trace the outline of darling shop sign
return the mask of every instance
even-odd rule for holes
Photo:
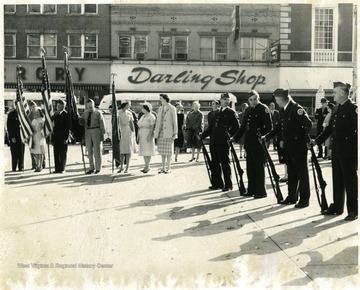
[[[278,69],[274,68],[262,67],[223,66],[165,65],[113,65],[111,69],[112,73],[116,73],[116,88],[119,90],[132,91],[172,91],[191,92],[200,91],[198,92],[246,91],[254,89],[260,92],[271,91],[278,86],[279,80],[279,76]]]

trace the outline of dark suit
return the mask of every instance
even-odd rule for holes
[[[209,125],[202,135],[204,139],[205,138],[210,135],[210,151],[212,163],[212,186],[221,188],[223,187],[228,188],[232,188],[231,173],[230,161],[229,156],[229,138],[235,134],[239,130],[239,125],[236,112],[227,106],[222,112],[218,111],[214,116]]]
[[[307,144],[308,140],[306,134],[312,128],[312,123],[304,109],[297,103],[291,100],[284,112],[284,107],[279,111],[280,123],[275,124],[273,129],[266,137],[267,141],[281,132],[282,132],[282,136],[284,145],[284,156],[286,161],[288,172],[288,195],[287,199],[295,203],[298,199],[298,191],[300,194],[299,204],[304,204],[309,202],[310,194],[309,177],[308,173],[307,154]]]
[[[10,144],[10,147],[12,159],[12,171],[16,171],[16,167],[20,171],[22,171],[24,167],[24,148],[25,148],[24,144],[21,140],[20,135],[20,123],[18,118],[18,114],[16,110],[12,110],[14,111],[9,112],[7,119],[7,124],[8,136]]]
[[[53,141],[54,154],[55,166],[55,172],[61,172],[65,171],[67,155],[68,146],[68,142],[67,142],[69,134],[70,127],[71,125],[68,113],[64,110],[59,113],[55,113],[52,118],[54,122],[54,127],[52,139]]]
[[[328,113],[328,109],[326,108],[318,108],[317,110],[316,108],[315,114],[314,116],[317,121],[317,135],[319,135],[323,130],[323,123],[325,118]],[[320,158],[321,156],[322,158],[323,152],[322,144],[320,142],[318,145],[319,150],[318,154]]]
[[[258,132],[260,132],[261,136],[267,134],[272,128],[272,124],[269,109],[263,103],[258,103],[254,108],[250,107],[246,109],[244,119],[239,130],[234,137],[234,139],[237,143],[245,133],[244,147],[247,155],[246,160],[246,168],[248,179],[248,186],[247,195],[266,196],[265,181],[265,169],[264,171],[265,157],[262,146],[259,141]]]
[[[334,203],[329,207],[333,212],[338,214],[342,214],[344,208],[345,190],[347,195],[347,209],[349,214],[351,212],[358,216],[358,188],[357,165],[357,105],[348,100],[344,104],[336,107],[330,120],[330,124],[324,130],[315,140],[317,144],[322,144],[331,134],[332,140],[332,164],[333,186],[333,197]]]

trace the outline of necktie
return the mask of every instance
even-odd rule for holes
[[[91,124],[91,116],[92,112],[90,110],[89,113],[87,121],[87,127],[90,128]]]

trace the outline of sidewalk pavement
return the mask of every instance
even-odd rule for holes
[[[10,172],[10,154],[6,147],[4,183],[2,187],[0,234],[1,259],[0,289],[196,289],[213,288],[260,289],[355,289],[359,286],[358,263],[358,221],[346,222],[342,219],[347,215],[329,217],[321,215],[314,188],[312,174],[309,166],[312,193],[310,207],[296,210],[293,205],[283,206],[277,204],[268,177],[267,182],[268,197],[263,199],[240,197],[235,185],[233,192],[208,191],[209,182],[202,156],[199,162],[189,163],[190,155],[184,153],[180,155],[170,174],[158,174],[161,160],[160,156],[153,157],[151,172],[142,174],[143,158],[133,154],[129,173],[111,173],[111,153],[103,156],[103,168],[100,174],[85,175],[81,159],[81,151],[78,145],[69,146],[68,165],[65,174],[50,174],[47,167],[40,174],[27,169],[23,172]],[[327,184],[326,193],[329,205],[332,201],[331,165],[329,161],[320,161]],[[283,175],[283,166],[276,163],[278,174]],[[282,195],[287,196],[286,184],[281,184]],[[25,168],[31,167],[27,151]],[[275,152],[270,150],[273,160],[277,160]],[[241,164],[245,170],[245,161],[241,158]]]

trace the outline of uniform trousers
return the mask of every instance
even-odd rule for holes
[[[64,141],[62,140],[58,141],[54,141],[53,147],[54,149],[55,172],[61,172],[65,171],[67,156],[68,144],[64,144]]]
[[[12,170],[15,171],[16,171],[16,167],[20,171],[24,169],[24,151],[25,147],[23,143],[22,142],[12,143],[10,139],[11,144],[10,143],[10,147],[12,160]]]
[[[246,157],[246,169],[248,180],[248,189],[247,193],[254,195],[266,195],[265,182],[265,167],[264,169],[265,161],[265,157],[263,151],[246,149],[247,156]]]
[[[353,212],[356,216],[358,213],[358,186],[357,167],[357,163],[356,158],[332,158],[332,164],[333,186],[333,197],[334,205],[333,203],[334,211],[338,214],[343,213],[344,207],[345,191],[346,189],[347,207],[348,213]]]
[[[300,195],[299,203],[308,203],[310,196],[310,190],[308,168],[307,151],[298,153],[298,155],[285,155],[286,165],[287,163],[288,179],[288,196],[290,200],[296,202],[298,199],[298,192]]]
[[[99,170],[100,172],[102,165],[102,142],[101,140],[102,136],[101,129],[99,128],[96,128],[92,129],[86,129],[85,136],[85,142],[88,153],[89,162],[90,166],[90,170]],[[94,158],[95,160],[95,166],[94,163]]]
[[[211,168],[212,174],[212,186],[221,188],[225,187],[232,188],[231,173],[230,161],[229,156],[229,145],[225,144],[210,144],[211,164],[212,164]],[[222,177],[223,174],[223,179]]]

